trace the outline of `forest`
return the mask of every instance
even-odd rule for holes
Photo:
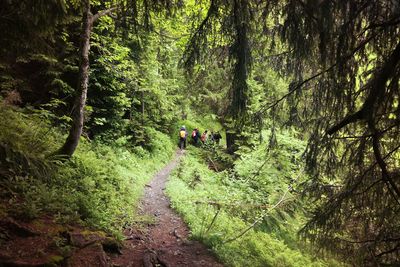
[[[325,266],[400,266],[400,0],[26,0],[2,0],[0,7],[0,266]],[[204,137],[194,137],[192,133],[196,128]]]

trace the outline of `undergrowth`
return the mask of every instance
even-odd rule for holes
[[[341,266],[334,259],[318,259],[313,253],[309,245],[297,238],[297,233],[305,219],[302,209],[302,202],[296,190],[297,185],[305,179],[300,161],[301,154],[304,149],[304,144],[289,133],[277,136],[279,142],[275,148],[271,148],[267,142],[259,146],[248,154],[243,154],[234,162],[232,167],[222,171],[216,172],[206,163],[208,158],[219,159],[223,153],[219,150],[211,149],[205,152],[204,149],[189,148],[187,155],[173,174],[167,186],[167,193],[171,198],[173,207],[183,216],[185,221],[189,224],[193,238],[200,240],[212,248],[221,260],[229,266]]]
[[[116,140],[113,145],[107,145],[97,142],[90,142],[83,137],[77,150],[72,159],[65,161],[53,155],[65,139],[56,128],[52,127],[47,119],[45,111],[34,113],[30,110],[23,110],[0,105],[0,191],[2,199],[9,200],[2,203],[4,211],[1,216],[9,215],[23,219],[32,219],[44,214],[54,214],[58,221],[62,223],[78,222],[87,226],[105,230],[119,236],[123,227],[135,220],[135,209],[137,205],[145,184],[172,156],[174,149],[170,137],[150,128],[145,129],[150,139],[147,151],[140,147],[136,147],[130,150],[126,149],[127,145],[125,140]]]

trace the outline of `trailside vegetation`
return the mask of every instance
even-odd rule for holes
[[[189,224],[194,238],[202,241],[209,245],[222,260],[230,266],[246,266],[251,262],[251,266],[342,266],[342,264],[328,257],[324,260],[313,257],[315,253],[309,243],[298,241],[297,232],[302,226],[306,219],[303,208],[304,203],[301,198],[301,192],[297,190],[300,183],[307,179],[300,159],[306,143],[296,138],[294,132],[285,131],[275,137],[279,140],[274,148],[270,148],[268,139],[251,152],[243,155],[241,159],[234,162],[234,168],[225,169],[220,165],[215,164],[228,161],[217,147],[211,146],[206,151],[195,148],[189,150],[187,155],[173,175],[167,187],[167,193],[171,197],[173,205]],[[271,132],[263,132],[267,137]]]
[[[286,96],[291,99],[291,105],[298,110],[296,117],[303,125],[314,129],[310,132],[306,159],[307,169],[311,179],[305,183],[305,192],[319,204],[312,209],[313,216],[302,231],[303,234],[318,242],[319,245],[340,252],[348,257],[359,255],[355,260],[355,265],[363,265],[372,262],[379,264],[399,264],[399,217],[400,199],[398,167],[399,149],[398,132],[399,128],[398,105],[399,98],[400,52],[399,32],[400,20],[399,3],[395,1],[286,1],[280,6],[283,16],[283,22],[277,32],[288,47],[287,65],[292,67],[296,79]]]
[[[2,196],[0,215],[28,219],[51,213],[61,222],[76,222],[120,235],[124,226],[138,219],[133,210],[145,183],[173,154],[179,128],[221,131],[223,140],[220,148],[208,142],[201,148],[191,148],[169,184],[168,191],[176,208],[190,224],[194,237],[204,241],[228,264],[241,266],[248,264],[277,266],[353,264],[357,266],[370,265],[399,265],[400,253],[399,99],[400,57],[400,10],[398,1],[368,0],[328,1],[304,0],[267,1],[251,0],[83,0],[9,0],[0,2],[0,190]]]
[[[78,223],[110,233],[121,238],[123,228],[140,220],[136,216],[136,207],[141,196],[144,185],[171,157],[174,150],[170,137],[154,130],[149,128],[149,135],[153,138],[148,144],[148,150],[137,148],[130,150],[126,148],[126,140],[120,139],[110,145],[105,145],[99,142],[90,142],[83,140],[74,158],[67,162],[53,153],[63,140],[59,130],[51,127],[45,113],[32,114],[30,110],[22,110],[0,105],[0,139],[1,173],[2,177],[1,190],[2,199],[8,199],[7,203],[2,203],[2,216],[10,215],[17,219],[28,220],[34,219],[46,214],[54,214],[57,223]]]

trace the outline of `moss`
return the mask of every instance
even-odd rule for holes
[[[102,231],[95,231],[85,230],[81,232],[81,235],[85,237],[85,238],[91,236],[98,236],[104,238],[106,237],[106,233]]]
[[[52,255],[48,257],[48,264],[44,265],[46,266],[51,267],[57,266],[61,266],[59,265],[64,261],[64,257],[59,255]]]

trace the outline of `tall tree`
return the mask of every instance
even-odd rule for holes
[[[40,0],[32,1],[23,0],[19,1],[0,1],[0,27],[2,30],[0,41],[0,94],[4,96],[11,92],[20,96],[21,104],[28,104],[35,105],[39,102],[43,103],[47,97],[43,97],[53,88],[50,84],[55,80],[60,73],[59,54],[59,45],[63,43],[59,36],[60,28],[72,17],[68,13],[68,6],[63,0],[51,1]]]
[[[195,63],[203,60],[205,51],[210,51],[209,48],[213,47],[214,53],[210,53],[215,57],[215,53],[219,53],[223,56],[224,47],[229,48],[229,57],[232,63],[231,70],[232,74],[231,89],[229,93],[230,103],[226,111],[224,120],[229,128],[227,132],[227,141],[228,151],[232,153],[237,150],[238,146],[237,142],[240,136],[247,119],[248,89],[247,81],[250,71],[252,58],[251,53],[250,40],[254,37],[252,24],[254,18],[251,13],[256,12],[257,1],[245,1],[241,0],[227,1],[210,0],[207,12],[204,16],[200,10],[200,16],[203,15],[202,19],[194,28],[193,32],[186,48],[186,52],[184,58],[186,67],[191,69]],[[214,34],[218,33],[221,37],[219,38]]]
[[[80,41],[80,47],[79,51],[80,55],[80,63],[79,70],[78,87],[76,91],[76,96],[73,109],[72,124],[66,141],[57,153],[70,157],[72,156],[79,142],[79,139],[82,133],[84,121],[84,110],[86,102],[89,78],[89,62],[90,40],[93,24],[97,20],[102,17],[118,11],[123,22],[130,21],[126,18],[132,18],[131,23],[133,24],[137,23],[137,18],[139,18],[139,11],[142,9],[141,15],[143,19],[145,26],[149,26],[152,11],[158,11],[164,9],[171,9],[171,1],[162,1],[160,4],[158,1],[148,0],[144,0],[140,4],[139,1],[121,1],[111,2],[112,5],[105,9],[98,11],[94,14],[92,14],[92,4],[90,0],[82,0],[82,25]],[[109,1],[105,1],[101,6],[109,5]]]
[[[82,24],[79,53],[80,59],[78,87],[77,86],[76,97],[73,108],[73,113],[72,124],[66,141],[58,153],[71,157],[79,143],[79,139],[82,133],[84,118],[84,110],[86,102],[87,93],[89,76],[89,61],[90,39],[93,23],[99,16],[94,17],[91,11],[91,7],[90,0],[82,0],[83,7]]]
[[[285,97],[295,94],[309,100],[303,102],[303,110],[301,116],[306,125],[313,126],[307,154],[308,169],[313,178],[307,185],[307,192],[318,200],[319,204],[313,212],[313,216],[304,229],[304,233],[321,244],[348,255],[360,255],[352,258],[358,266],[366,259],[377,264],[396,263],[400,252],[400,175],[400,166],[398,162],[400,143],[398,137],[400,126],[399,92],[400,64],[400,10],[398,1],[320,1],[308,0],[304,1],[288,0],[275,7],[284,14],[283,24],[276,28],[283,40],[291,49],[284,68],[290,67],[299,79]]]

